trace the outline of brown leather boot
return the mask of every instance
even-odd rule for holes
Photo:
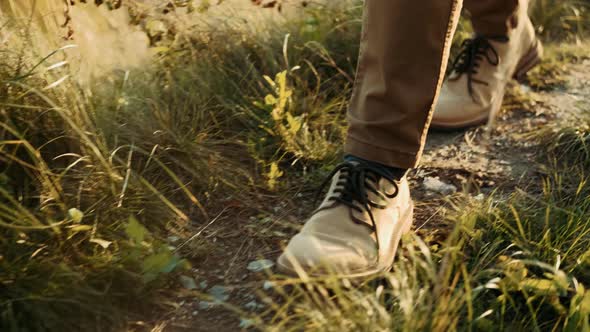
[[[407,180],[405,176],[400,179],[392,178],[388,172],[367,163],[355,162],[345,162],[336,168],[324,186],[331,182],[329,190],[323,202],[295,237],[290,242],[278,260],[278,267],[281,272],[294,276],[320,276],[330,274],[335,274],[351,278],[367,276],[389,270],[392,266],[398,245],[402,235],[410,230],[413,217],[413,205]]]
[[[536,37],[533,26],[526,12],[526,5],[519,10],[519,25],[508,33],[507,37],[487,37],[477,35],[463,43],[463,49],[453,64],[451,76],[443,84],[439,99],[432,120],[432,126],[436,128],[449,129],[457,129],[482,124],[488,121],[492,121],[501,108],[506,86],[511,78],[520,79],[530,70],[540,62],[543,51],[542,45]]]

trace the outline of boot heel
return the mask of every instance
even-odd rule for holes
[[[527,73],[536,66],[541,63],[543,55],[544,49],[541,42],[537,39],[535,44],[523,58],[521,59],[513,76],[514,79],[520,82],[526,79]]]

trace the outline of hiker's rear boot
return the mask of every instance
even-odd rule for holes
[[[482,124],[488,121],[492,121],[501,108],[507,83],[512,79],[521,79],[525,77],[527,72],[540,62],[543,51],[542,45],[536,37],[533,26],[527,14],[526,5],[518,9],[518,25],[505,36],[491,36],[475,35],[472,39],[464,40],[461,52],[452,65],[452,72],[443,85],[438,102],[436,106],[431,125],[436,128],[449,129],[457,129]]]

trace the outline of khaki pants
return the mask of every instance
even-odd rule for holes
[[[452,40],[463,4],[463,0],[365,0],[364,25],[356,80],[348,116],[350,127],[345,147],[347,153],[392,167],[405,168],[415,167],[419,161],[424,145],[433,109],[443,80]],[[473,26],[478,33],[491,36],[506,35],[507,31],[518,24],[516,15],[519,4],[526,5],[525,0],[465,0],[465,7],[471,14]]]

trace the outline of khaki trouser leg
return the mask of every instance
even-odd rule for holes
[[[465,7],[470,13],[473,26],[476,32],[485,36],[505,36],[509,30],[517,26],[518,22],[518,11],[519,5],[528,6],[528,0],[465,0]]]
[[[361,48],[356,80],[348,116],[350,126],[345,147],[346,153],[394,167],[405,168],[415,167],[419,160],[424,144],[434,105],[442,83],[448,59],[451,42],[459,18],[462,0],[366,0]]]
[[[345,147],[346,153],[394,167],[407,168],[416,167],[422,153],[434,105],[437,98],[446,68],[451,42],[461,10],[462,0],[366,0],[363,34],[356,81],[348,117],[350,126]],[[472,16],[473,25],[477,32],[486,35],[503,35],[518,24],[517,15],[519,5],[528,6],[528,0],[464,0]]]

